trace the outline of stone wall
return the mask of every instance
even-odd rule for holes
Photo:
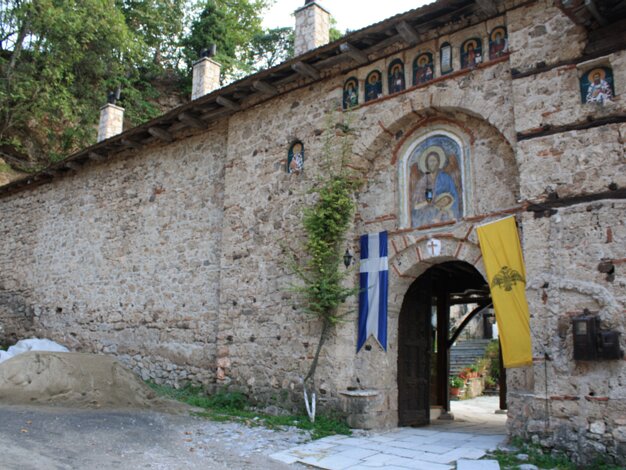
[[[91,165],[72,175],[25,193],[19,193],[2,200],[3,213],[12,215],[1,219],[0,228],[3,242],[0,247],[0,315],[5,341],[33,334],[51,338],[77,351],[115,354],[143,377],[172,383],[189,378],[204,382],[212,381],[214,374],[218,306],[220,246],[223,199],[223,172],[226,129],[216,128],[204,135],[165,147],[148,149],[137,155],[120,156],[109,163]]]
[[[626,373],[623,360],[573,361],[572,318],[588,310],[601,319],[603,328],[624,332],[626,304],[623,262],[626,255],[625,204],[622,199],[611,199],[610,190],[626,187],[626,160],[623,123],[599,125],[625,113],[623,97],[626,74],[623,50],[588,62],[575,63],[585,46],[585,33],[555,9],[549,21],[537,21],[546,13],[536,4],[507,13],[512,48],[511,67],[531,73],[511,80],[515,106],[515,128],[521,138],[517,146],[521,198],[528,200],[577,197],[582,195],[607,194],[595,200],[576,199],[550,211],[523,215],[523,242],[527,271],[534,363],[532,373],[516,373],[509,383],[509,429],[512,434],[524,436],[549,447],[563,448],[581,463],[588,463],[597,457],[621,459],[626,449],[623,425]],[[579,79],[583,72],[600,65],[612,65],[615,77],[616,100],[604,106],[581,103]],[[572,64],[532,73],[540,60],[548,64],[572,59]],[[599,263],[617,259],[613,276],[598,271]]]

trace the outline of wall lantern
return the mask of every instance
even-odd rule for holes
[[[347,248],[343,257],[343,261],[346,268],[347,268],[352,264],[353,260],[353,256],[350,252],[348,248]]]

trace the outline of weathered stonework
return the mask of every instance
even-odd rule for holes
[[[474,227],[513,213],[520,225],[526,265],[534,366],[508,372],[509,432],[576,453],[583,461],[598,453],[617,459],[626,456],[625,361],[574,362],[571,319],[586,309],[599,316],[605,328],[626,332],[626,204],[622,196],[626,183],[624,100],[626,89],[626,54],[622,49],[602,57],[613,67],[616,98],[610,106],[582,105],[578,79],[585,65],[576,63],[586,45],[586,33],[548,0],[522,4],[511,0],[501,14],[465,28],[453,22],[423,36],[425,41],[413,47],[392,43],[371,63],[339,72],[339,66],[314,81],[298,77],[272,98],[251,96],[233,116],[216,120],[208,129],[166,145],[153,144],[139,151],[130,150],[104,162],[94,162],[51,183],[0,198],[0,342],[34,334],[50,337],[76,350],[114,354],[145,378],[174,384],[189,380],[239,389],[256,399],[299,407],[302,379],[313,355],[321,325],[299,311],[289,287],[294,280],[284,251],[300,246],[302,209],[312,201],[309,190],[324,173],[325,129],[346,120],[354,134],[349,165],[362,174],[366,182],[356,197],[357,212],[345,244],[358,256],[358,235],[386,230],[389,235],[388,351],[371,339],[356,354],[356,298],[345,302],[346,317],[325,346],[318,371],[318,386],[323,405],[349,411],[353,426],[387,428],[398,425],[398,317],[408,289],[429,267],[447,261],[464,261],[486,275]],[[411,228],[399,207],[406,184],[400,180],[398,166],[417,139],[443,131],[462,141],[468,164],[464,182],[465,208],[461,219],[447,224]],[[382,97],[341,112],[343,83],[349,76],[358,78],[362,104],[365,78],[375,68],[384,76],[395,58],[404,61],[407,89],[390,97],[385,77]],[[481,37],[486,54],[489,30],[506,25],[511,54],[460,72],[459,47],[468,37]],[[435,55],[435,80],[412,87],[412,60],[427,50]],[[287,151],[294,141],[301,141],[307,150],[302,175],[286,173]],[[445,40],[453,45],[453,73],[441,78],[437,49]],[[431,236],[441,240],[441,254],[431,257],[426,243]],[[542,210],[531,205],[550,196],[561,203]],[[563,60],[573,63],[539,71],[537,63],[556,64]],[[348,387],[373,391],[360,397],[346,394]],[[612,263],[611,275],[597,269],[600,263]]]

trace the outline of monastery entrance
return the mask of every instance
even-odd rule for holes
[[[454,343],[473,318],[486,313],[491,305],[489,287],[483,276],[471,264],[461,261],[447,261],[430,267],[412,283],[405,295],[399,318],[398,351],[398,410],[399,426],[417,426],[430,424],[431,408],[440,408],[443,417],[449,416],[450,406],[449,386],[450,362],[450,349]],[[450,311],[456,306],[462,306],[467,312],[456,325],[451,319]]]

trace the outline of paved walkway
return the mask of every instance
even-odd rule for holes
[[[454,421],[435,421],[430,426],[418,428],[398,428],[387,432],[373,433],[360,437],[333,436],[271,455],[275,459],[288,464],[301,463],[324,469],[335,470],[349,470],[379,468],[387,470],[446,470],[455,468],[455,463],[460,460],[464,462],[479,459],[485,455],[487,451],[496,449],[498,445],[506,441],[505,423],[507,416],[494,413],[498,406],[498,397],[480,397],[476,399],[452,403],[452,411],[455,417]],[[481,463],[483,469],[490,468],[485,466]]]

